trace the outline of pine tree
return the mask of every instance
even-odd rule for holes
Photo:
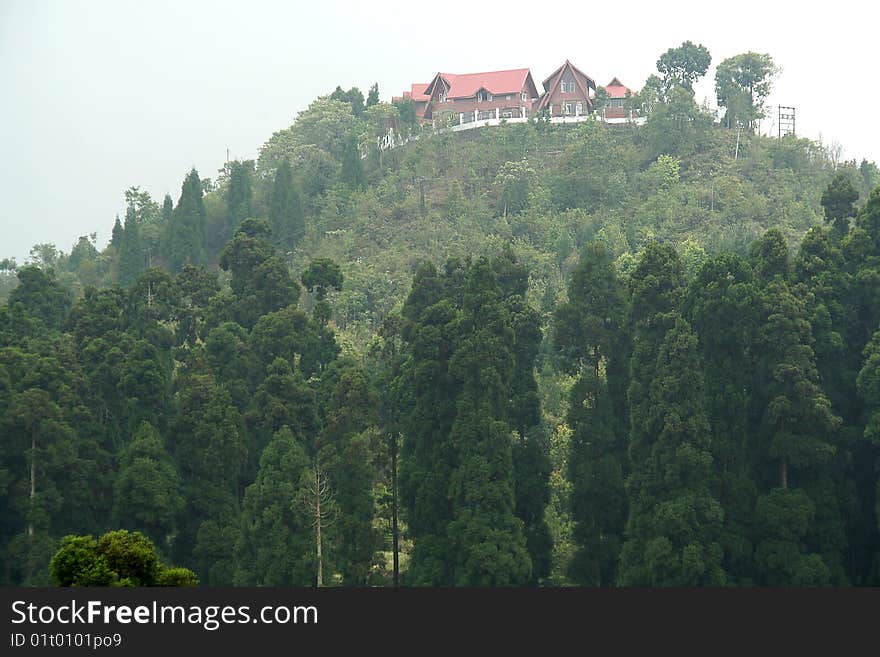
[[[161,221],[164,227],[167,229],[171,222],[173,213],[173,201],[170,194],[166,194],[164,198],[161,214]]]
[[[253,216],[253,202],[252,180],[254,168],[253,160],[241,161],[228,162],[229,180],[226,192],[227,216],[226,229],[223,237],[224,241],[229,238],[246,218]]]
[[[632,586],[719,586],[725,583],[720,538],[724,511],[712,494],[712,459],[709,449],[711,438],[710,429],[703,407],[703,385],[697,339],[685,320],[677,318],[660,346],[649,392],[650,405],[638,410],[652,415],[651,421],[638,423],[656,430],[646,445],[646,459],[632,462],[633,474],[628,478],[627,487],[631,506],[620,563],[620,584]]]
[[[332,384],[324,427],[318,438],[318,461],[332,484],[339,516],[332,529],[330,551],[345,586],[363,586],[369,584],[369,577],[380,547],[380,537],[374,525],[373,485],[376,479],[371,446],[372,429],[377,423],[378,398],[363,373],[351,363],[338,362],[323,376],[328,386]]]
[[[149,423],[143,422],[128,445],[124,448],[120,461],[120,470],[114,485],[113,522],[116,527],[141,530],[160,546],[165,545],[174,530],[174,523],[184,504],[180,491],[180,479],[174,464],[165,448],[164,441],[156,429]]]
[[[303,239],[305,232],[305,219],[302,198],[297,186],[294,182],[292,170],[289,159],[285,158],[278,167],[273,183],[271,201],[269,211],[269,218],[275,238],[284,250],[292,249]]]
[[[242,533],[235,547],[236,574],[234,583],[239,586],[310,586],[313,582],[314,565],[313,544],[305,515],[296,505],[299,483],[302,477],[310,468],[310,461],[304,448],[288,427],[284,426],[277,431],[262,453],[258,472],[254,483],[247,487],[242,508]]]
[[[172,211],[171,220],[167,227],[168,232],[166,252],[169,266],[175,274],[186,264],[206,264],[205,239],[205,231],[206,213],[204,205],[202,184],[196,170],[192,169],[185,179],[182,186],[181,195],[176,208]]]
[[[110,243],[114,248],[119,249],[122,241],[123,229],[122,223],[120,221],[118,214],[117,214],[112,230]]]
[[[248,219],[240,226],[232,240],[227,243],[220,256],[219,263],[221,268],[231,273],[230,286],[235,299],[225,311],[228,317],[246,328],[252,328],[260,317],[297,303],[300,291],[298,283],[292,278],[285,262],[277,253],[270,243],[271,229],[266,219]]]
[[[367,97],[365,105],[368,107],[375,105],[379,102],[379,92],[378,83],[374,83],[370,88]]]
[[[751,421],[754,414],[751,391],[753,364],[751,352],[759,319],[757,311],[759,295],[750,266],[738,256],[722,254],[709,259],[699,270],[689,286],[683,304],[683,312],[697,334],[705,375],[705,406],[712,432],[711,452],[717,479],[712,489],[724,511],[724,527],[721,541],[724,552],[724,566],[730,584],[753,584],[751,529],[755,502],[758,492],[753,473],[752,446],[747,437],[753,433]]]
[[[513,332],[501,302],[501,291],[488,259],[481,259],[472,266],[465,282],[461,321],[465,331],[450,363],[450,374],[461,383],[461,392],[456,403],[456,416],[448,437],[459,464],[451,478],[449,494],[452,505],[452,518],[447,530],[454,560],[452,581],[459,586],[507,586],[525,583],[531,577],[531,561],[526,548],[521,521],[515,515],[514,476],[509,436],[510,426],[506,421],[507,382],[513,373]]]
[[[826,221],[832,225],[833,233],[838,239],[846,235],[849,228],[849,220],[856,215],[855,203],[858,199],[859,195],[847,173],[837,173],[822,194],[821,201]]]
[[[244,423],[227,390],[208,374],[190,373],[180,383],[177,420],[175,426],[175,460],[179,465],[186,505],[179,524],[179,537],[175,544],[180,561],[192,563],[204,583],[210,585],[231,585],[234,575],[232,549],[237,539],[241,478],[248,456]]]
[[[340,174],[340,180],[354,190],[362,189],[365,181],[363,166],[359,150],[356,136],[352,134],[346,139],[342,158]]]
[[[572,390],[567,421],[573,432],[568,461],[568,474],[572,487],[571,505],[577,551],[571,565],[570,575],[579,585],[613,585],[626,516],[624,477],[626,470],[625,428],[614,415],[621,401],[615,402],[607,378],[614,378],[614,365],[620,362],[625,338],[623,326],[625,295],[611,259],[601,242],[587,244],[572,277],[568,291],[568,301],[558,306],[555,315],[555,343],[563,368],[580,376]]]

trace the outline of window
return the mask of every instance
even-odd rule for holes
[[[574,81],[563,81],[561,85],[561,89],[562,93],[573,93],[575,89],[574,88]]]
[[[493,97],[488,91],[482,90],[477,94],[477,99],[479,102],[488,101],[492,101]]]
[[[583,107],[582,102],[577,102],[576,107],[576,114],[578,114],[579,115],[583,113]]]
[[[522,92],[521,95],[521,100],[525,102],[526,101],[528,100],[526,92]]]
[[[564,104],[564,114],[566,115],[570,115],[574,114],[573,109],[573,104],[569,102],[568,102]]]

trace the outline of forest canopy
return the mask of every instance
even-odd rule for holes
[[[755,132],[776,67],[768,54],[745,53],[719,63],[716,81],[721,117],[694,102],[693,83],[709,70],[709,50],[689,41],[660,55],[657,74],[631,100],[645,124],[557,126],[541,120],[456,133],[419,126],[411,106],[380,102],[378,90],[335,89],[269,138],[255,160],[228,162],[214,180],[186,171],[177,200],[130,187],[106,248],[98,249],[97,235],[83,236],[65,253],[52,244],[35,245],[26,264],[0,260],[0,581],[6,585],[411,586],[834,586],[880,584],[880,172],[872,162],[841,162],[834,148],[792,135],[771,139]],[[410,141],[393,149],[379,149],[379,139],[391,124]]]

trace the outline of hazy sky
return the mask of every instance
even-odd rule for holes
[[[215,177],[229,149],[232,157],[253,158],[272,132],[285,127],[318,95],[355,85],[365,91],[376,81],[385,101],[415,82],[428,82],[438,70],[460,73],[529,66],[538,84],[567,58],[602,85],[615,76],[636,90],[653,71],[659,54],[687,39],[707,46],[714,64],[697,88],[697,99],[714,102],[714,65],[729,56],[750,50],[770,53],[782,70],[768,104],[796,105],[799,135],[842,144],[845,157],[880,161],[880,85],[877,81],[877,20],[880,14],[874,2],[841,0],[831,3],[753,2],[505,2],[485,1],[427,3],[410,0],[275,2],[255,1],[218,2],[127,0],[76,1],[0,0],[0,257],[15,256],[21,263],[34,243],[51,241],[67,252],[78,236],[97,231],[100,246],[106,244],[115,215],[124,211],[123,190],[135,184],[159,199],[170,192],[176,204],[184,174],[194,165],[202,176]]]

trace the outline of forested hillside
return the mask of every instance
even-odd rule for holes
[[[187,172],[178,198],[159,202],[135,186],[125,192],[127,211],[101,252],[95,236],[84,236],[66,253],[41,243],[25,266],[3,260],[0,331],[0,581],[7,585],[193,583],[205,585],[590,585],[605,586],[880,585],[880,173],[872,162],[840,162],[833,150],[806,139],[761,137],[752,131],[759,110],[719,82],[722,120],[693,101],[695,71],[682,70],[668,52],[659,72],[631,102],[648,118],[644,126],[534,122],[453,133],[419,128],[406,101],[391,106],[354,89],[319,98],[264,144],[256,161],[230,161],[213,180]],[[151,575],[135,578],[112,553],[121,529],[140,532],[156,546]],[[375,147],[390,125],[413,139],[392,150]],[[99,563],[62,576],[62,565],[87,560]]]

